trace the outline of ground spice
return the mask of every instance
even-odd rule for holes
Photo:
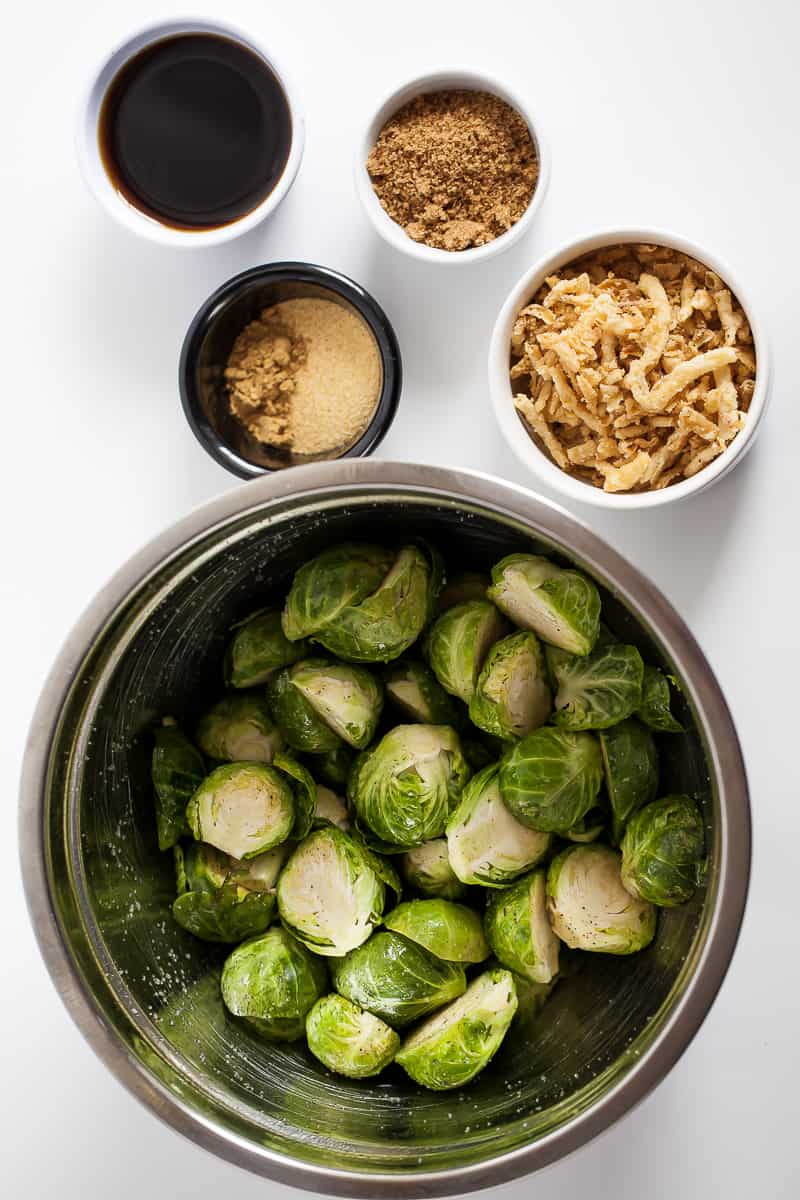
[[[383,127],[366,163],[376,194],[386,212],[413,239],[435,248],[457,251],[485,244],[500,236],[521,218],[531,199],[538,176],[538,157],[528,127],[519,113],[499,97],[483,91],[449,90],[419,95],[400,109]]]
[[[266,309],[242,330],[232,348],[225,371],[230,411],[256,439],[267,446],[305,456],[321,455],[345,450],[357,440],[373,416],[382,381],[381,360],[374,337],[361,318],[346,306],[323,298],[303,297],[283,301]]]

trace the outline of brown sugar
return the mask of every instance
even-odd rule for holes
[[[527,125],[519,113],[499,97],[486,92],[449,90],[419,95],[393,115],[382,128],[366,164],[375,191],[385,211],[414,240],[439,249],[458,251],[485,244],[509,230],[523,215],[533,195],[539,172],[537,153]]]

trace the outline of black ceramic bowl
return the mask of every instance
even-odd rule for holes
[[[223,285],[201,306],[188,331],[180,355],[179,382],[183,410],[195,435],[207,451],[219,464],[241,478],[249,479],[291,466],[323,459],[361,457],[371,454],[385,436],[395,415],[401,389],[402,375],[400,354],[396,336],[383,310],[359,284],[336,272],[316,265],[290,262],[262,265],[239,274]],[[243,327],[259,315],[264,308],[281,301],[301,297],[326,298],[351,309],[366,323],[375,339],[382,365],[382,384],[373,417],[358,440],[336,453],[311,456],[276,451],[255,440],[229,412],[223,374],[233,343]]]

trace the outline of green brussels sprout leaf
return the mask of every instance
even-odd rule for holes
[[[655,797],[658,785],[659,771],[657,747],[649,729],[634,718],[629,718],[616,725],[598,733],[606,785],[612,816],[612,840],[618,845],[626,825],[632,814]]]
[[[233,627],[233,636],[226,651],[224,666],[225,685],[238,689],[251,688],[265,683],[274,671],[292,664],[305,656],[308,652],[307,643],[289,641],[283,633],[281,615],[279,610],[265,609],[253,614]]]
[[[327,988],[327,974],[324,964],[312,954],[283,928],[273,927],[264,933],[245,942],[231,952],[222,970],[221,987],[224,1003],[230,1012],[263,1038],[278,1041],[295,1041],[304,1035],[307,1014]]]
[[[641,701],[644,666],[639,652],[633,645],[611,644],[582,657],[574,656],[558,650],[548,650],[548,662],[556,685],[554,724],[561,727],[575,730],[606,729],[631,716],[637,709]]]
[[[335,994],[330,994],[317,1001],[306,1018],[306,1031],[309,1049],[314,1056],[333,1072],[351,1078],[360,1079],[376,1076],[392,1062],[401,1044],[399,1035],[378,1017],[363,1010],[346,998]]]
[[[412,940],[437,957],[446,961],[462,963],[478,963],[487,958],[489,951],[480,918],[472,909],[445,899],[418,899],[404,902],[396,906],[384,920],[385,927]]]
[[[500,789],[504,803],[517,820],[530,829],[556,833],[564,835],[576,826],[596,803],[602,782],[602,761],[597,739],[590,733],[566,731],[543,726],[515,744],[500,763]]]
[[[317,633],[351,606],[357,606],[378,588],[392,565],[394,554],[385,548],[369,544],[345,543],[326,550],[305,564],[296,572],[285,606],[282,620],[284,633],[290,641],[296,641]]]
[[[493,569],[488,598],[520,628],[531,630],[545,642],[576,655],[586,655],[593,649],[598,635],[601,601],[596,585],[577,570],[560,568],[544,557],[527,554],[513,554],[501,560]]]
[[[336,991],[362,1008],[378,1016],[393,1028],[402,1028],[462,994],[466,988],[466,980],[463,967],[437,958],[419,945],[400,934],[389,931],[378,931],[369,940],[332,964],[332,980]]]
[[[692,799],[685,795],[669,795],[646,805],[631,817],[622,840],[622,883],[631,895],[662,907],[673,907],[688,901],[704,877],[704,825],[699,809]]]
[[[641,702],[635,713],[646,725],[657,731],[680,733],[684,732],[684,728],[671,713],[670,683],[678,686],[673,676],[667,675],[654,666],[645,663]]]

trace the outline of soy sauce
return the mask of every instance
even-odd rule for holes
[[[288,102],[279,82],[267,64],[248,48],[228,38],[209,34],[189,34],[170,37],[152,44],[128,61],[113,79],[102,104],[99,123],[99,143],[102,160],[113,185],[133,206],[162,223],[178,229],[201,230],[227,225],[256,208],[276,186],[288,159],[292,129]]]

